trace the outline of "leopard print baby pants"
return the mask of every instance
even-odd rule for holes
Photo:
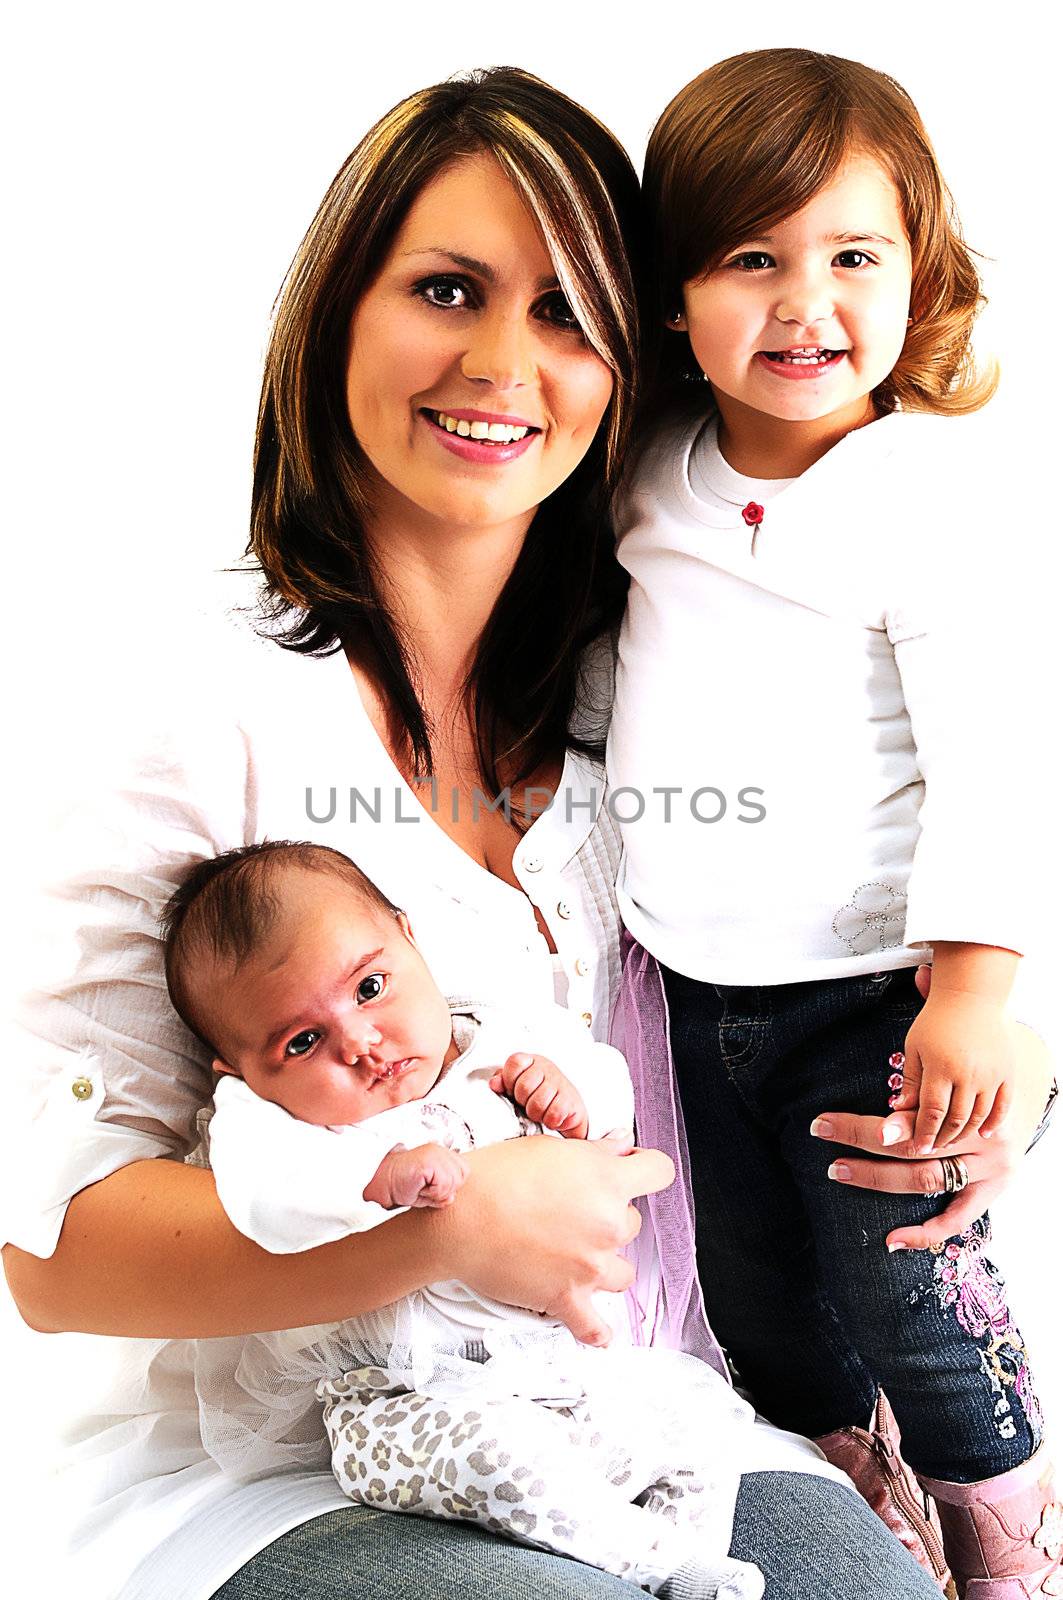
[[[345,1494],[357,1503],[419,1515],[469,1521],[522,1543],[572,1557],[655,1593],[687,1561],[733,1576],[737,1564],[728,1559],[738,1481],[733,1430],[747,1427],[752,1414],[717,1375],[692,1358],[662,1351],[626,1352],[650,1360],[655,1380],[652,1391],[617,1379],[594,1384],[573,1403],[550,1403],[484,1390],[440,1398],[401,1387],[380,1367],[362,1367],[319,1384],[335,1475]]]

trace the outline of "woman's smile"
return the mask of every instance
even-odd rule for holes
[[[515,460],[525,453],[541,435],[542,430],[520,418],[465,409],[451,410],[436,410],[425,408],[420,414],[437,435],[440,444],[464,460],[483,465],[499,465]]]

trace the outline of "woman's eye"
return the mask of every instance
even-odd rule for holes
[[[421,281],[416,287],[416,292],[430,305],[444,309],[461,309],[468,306],[471,298],[468,287],[462,280],[451,277],[438,277]]]
[[[379,998],[386,986],[386,977],[380,973],[369,974],[359,982],[356,991],[356,998],[359,1005]]]
[[[868,265],[874,264],[874,259],[863,250],[853,249],[841,252],[835,259],[840,266],[850,269],[858,269]]]
[[[559,291],[550,295],[541,305],[541,310],[546,320],[561,328],[581,332],[582,328],[566,297]]]
[[[772,259],[767,253],[759,251],[749,251],[741,254],[732,259],[730,264],[744,271],[754,272],[764,270],[772,265]]]
[[[319,1031],[310,1029],[302,1031],[289,1040],[285,1048],[285,1057],[297,1057],[304,1056],[310,1052],[322,1036]]]

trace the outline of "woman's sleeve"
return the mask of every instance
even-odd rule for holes
[[[9,1144],[2,1223],[4,1240],[44,1258],[54,1252],[70,1198],[133,1161],[160,1156],[180,1160],[196,1145],[196,1114],[211,1096],[207,1056],[173,1012],[165,985],[158,917],[171,892],[191,863],[243,842],[253,824],[254,772],[244,732],[200,699],[169,732],[133,756],[103,754],[97,763],[107,770],[112,786],[93,800],[79,797],[76,809],[43,843],[45,888],[14,911],[26,984],[7,1049]]]

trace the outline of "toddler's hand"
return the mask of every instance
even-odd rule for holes
[[[428,1144],[411,1149],[398,1146],[387,1154],[363,1192],[363,1199],[389,1210],[399,1207],[438,1208],[449,1206],[468,1176],[467,1164],[461,1155],[437,1144]]]
[[[914,1135],[915,1154],[923,1155],[979,1131],[986,1139],[998,1130],[1006,1118],[1012,1097],[1013,1053],[1000,1004],[978,996],[951,991],[936,1000],[933,992],[909,1031],[905,1043],[904,1088],[892,1104],[892,1110],[918,1110]]]
[[[507,1095],[520,1105],[531,1120],[567,1138],[586,1139],[588,1131],[588,1118],[582,1098],[572,1084],[548,1058],[526,1053],[518,1053],[510,1056],[502,1067],[492,1075],[490,1086],[496,1093]]]

